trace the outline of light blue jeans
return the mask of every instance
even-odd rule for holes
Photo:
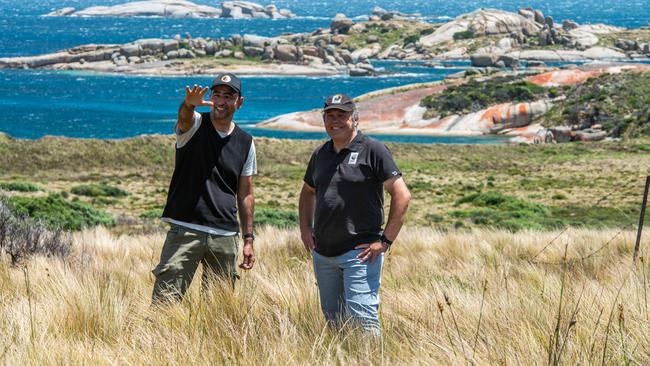
[[[356,257],[363,249],[355,249],[335,257],[325,257],[312,250],[314,269],[320,296],[321,308],[327,321],[331,324],[336,324],[350,317],[364,328],[367,332],[377,336],[380,336],[379,307],[379,294],[381,270],[385,254],[380,254],[372,264],[368,261],[363,263]]]

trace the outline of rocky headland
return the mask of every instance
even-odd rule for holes
[[[521,71],[514,73],[499,72],[486,76],[466,72],[466,78],[453,78],[440,82],[410,85],[378,91],[356,98],[360,116],[360,129],[370,133],[434,135],[482,135],[495,134],[511,136],[511,142],[542,143],[577,141],[595,141],[626,136],[650,135],[650,129],[650,65],[636,64],[613,64],[609,65],[589,65],[564,69],[542,69]],[[313,131],[324,131],[320,109],[282,115],[260,123],[257,127],[266,128]]]
[[[223,18],[246,19],[282,19],[296,17],[289,9],[279,9],[273,4],[265,6],[256,3],[245,1],[227,1],[222,3],[220,8],[196,4],[189,1],[179,0],[150,0],[132,2],[111,6],[95,6],[79,10],[72,7],[63,8],[46,14],[46,16],[69,16],[92,17],[158,17],[181,18]]]

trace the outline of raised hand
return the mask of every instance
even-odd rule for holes
[[[191,89],[189,86],[185,86],[186,92],[184,101],[188,106],[192,106],[196,107],[201,106],[213,106],[213,101],[207,101],[203,99],[209,88],[205,87],[197,86],[195,83]]]

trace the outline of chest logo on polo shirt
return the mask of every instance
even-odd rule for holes
[[[360,153],[356,152],[352,152],[350,155],[348,162],[349,165],[353,165],[357,163],[358,155]]]

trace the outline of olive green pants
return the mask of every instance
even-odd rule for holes
[[[236,263],[238,248],[238,236],[219,236],[193,230],[173,224],[168,232],[163,246],[159,263],[152,272],[156,278],[153,290],[153,303],[159,303],[172,299],[181,300],[190,285],[199,263],[203,265],[202,283],[204,287],[209,283],[209,279],[214,276],[231,280],[233,288],[237,277]]]

